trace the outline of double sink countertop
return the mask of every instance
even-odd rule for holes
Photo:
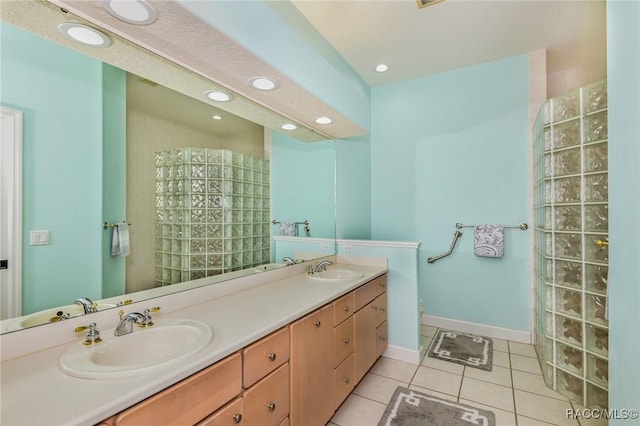
[[[87,379],[73,377],[62,372],[59,366],[60,357],[73,345],[82,345],[83,336],[78,336],[76,340],[4,361],[1,365],[1,401],[0,424],[7,426],[38,425],[88,425],[95,424],[131,406],[203,369],[373,279],[387,272],[386,259],[358,258],[336,264],[334,268],[345,266],[365,274],[360,278],[349,280],[316,280],[305,276],[302,264],[243,278],[242,290],[217,297],[213,296],[204,302],[173,311],[162,310],[153,314],[154,320],[171,319],[195,320],[206,324],[212,329],[214,338],[207,346],[179,363],[170,363],[146,374],[131,373],[130,377],[114,379]],[[181,293],[147,301],[144,306],[171,304],[169,298],[180,298]],[[101,328],[99,320],[95,320],[101,333],[113,333],[113,325]],[[124,308],[128,312],[144,309],[141,303]],[[214,285],[233,286],[235,279]],[[269,273],[273,275],[273,281],[264,282]],[[112,316],[117,316],[117,310],[110,310]],[[70,331],[75,327],[67,320]],[[255,282],[264,281],[251,286],[252,277]]]

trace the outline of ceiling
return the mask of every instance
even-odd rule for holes
[[[370,87],[388,84],[517,55],[540,49],[547,49],[547,72],[552,73],[606,61],[606,6],[603,0],[578,1],[574,0],[535,1],[513,0],[447,0],[419,9],[416,0],[291,0],[294,5],[351,66]],[[390,69],[384,73],[377,73],[373,68],[380,63],[386,63]]]

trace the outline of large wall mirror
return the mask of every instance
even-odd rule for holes
[[[1,107],[23,112],[22,199],[21,306],[6,308],[10,300],[3,300],[2,333],[85,314],[79,298],[88,298],[102,309],[249,274],[260,273],[284,266],[284,256],[303,261],[335,253],[335,143],[305,128],[292,133],[272,130],[251,120],[252,115],[277,122],[276,114],[243,99],[248,105],[244,118],[200,99],[202,78],[162,58],[154,57],[153,73],[134,73],[82,53],[72,45],[64,46],[32,28],[56,27],[65,11],[42,2],[24,18],[32,23],[21,25],[16,1],[2,15],[2,77],[0,97]],[[113,253],[115,225],[129,224],[117,227],[129,240],[129,255],[119,256]],[[151,56],[145,49],[125,43],[128,50],[139,53],[126,60]],[[188,96],[183,88],[193,78],[198,96]],[[163,75],[160,85],[153,75]]]

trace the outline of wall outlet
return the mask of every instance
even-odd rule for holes
[[[353,246],[350,244],[345,244],[342,246],[343,252],[347,253],[351,253],[353,250]]]
[[[330,249],[330,244],[328,243],[321,243],[321,250],[324,251],[329,251]]]
[[[36,231],[31,231],[30,234],[30,244],[31,246],[42,245],[48,245],[50,240],[50,231],[46,230],[40,230]]]

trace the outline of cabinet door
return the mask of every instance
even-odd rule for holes
[[[292,425],[303,426],[324,426],[329,420],[333,414],[332,402],[334,349],[333,344],[333,305],[328,305],[295,322],[290,326],[291,348],[290,360],[291,376],[291,395],[290,420]]]
[[[386,292],[378,296],[375,300],[376,322],[376,326],[380,325],[387,320],[387,294]]]
[[[265,378],[260,381],[242,394],[245,401],[243,425],[247,426],[277,426],[288,416],[290,395],[289,390],[290,373],[288,364],[284,364]]]
[[[231,402],[198,424],[197,426],[235,426],[239,424],[243,424],[244,402],[243,398],[240,397]]]
[[[354,374],[354,356],[352,354],[339,365],[334,371],[334,410],[337,409],[353,390],[355,385]]]
[[[356,383],[360,381],[373,364],[377,358],[376,337],[376,315],[375,302],[371,302],[354,314],[354,324],[355,334],[354,339],[355,375]]]
[[[386,349],[388,345],[388,325],[386,321],[377,327],[376,332],[376,349],[377,357],[379,357],[383,354]]]

